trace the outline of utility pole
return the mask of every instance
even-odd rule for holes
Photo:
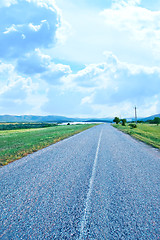
[[[137,110],[135,105],[135,122],[137,126]]]

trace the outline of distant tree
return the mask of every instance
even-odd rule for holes
[[[123,126],[125,126],[127,121],[125,120],[127,119],[121,119],[122,125]]]
[[[155,117],[152,122],[156,124],[157,124],[157,127],[160,123],[160,118],[159,117]]]
[[[70,125],[70,123],[67,123],[67,125]]]
[[[120,120],[118,117],[115,117],[113,121],[114,122],[117,124],[121,121]]]
[[[145,122],[141,120],[137,120],[137,123],[143,123]]]

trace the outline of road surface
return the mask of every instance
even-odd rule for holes
[[[24,239],[55,239],[59,240],[64,239],[94,239],[99,240],[103,239],[112,240],[118,239],[135,240],[152,240],[160,239],[160,151],[153,148],[142,143],[119,131],[108,124],[102,124],[55,144],[12,163],[0,169],[0,183],[1,199],[0,206],[1,222],[0,239],[11,239],[15,240]]]

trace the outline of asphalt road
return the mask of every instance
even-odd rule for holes
[[[137,240],[155,240],[160,239],[160,152],[157,150],[138,141],[106,124],[97,126],[30,155],[20,160],[14,162],[0,169],[0,187],[1,197],[0,208],[1,222],[0,239],[24,239],[55,239],[59,240],[64,239],[94,239],[99,240],[103,239],[112,240],[116,239]]]

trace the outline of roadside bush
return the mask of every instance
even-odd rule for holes
[[[132,128],[137,128],[137,125],[135,123],[131,123],[128,125]]]
[[[127,119],[121,119],[122,125],[123,126],[125,126],[127,121],[125,120]]]

